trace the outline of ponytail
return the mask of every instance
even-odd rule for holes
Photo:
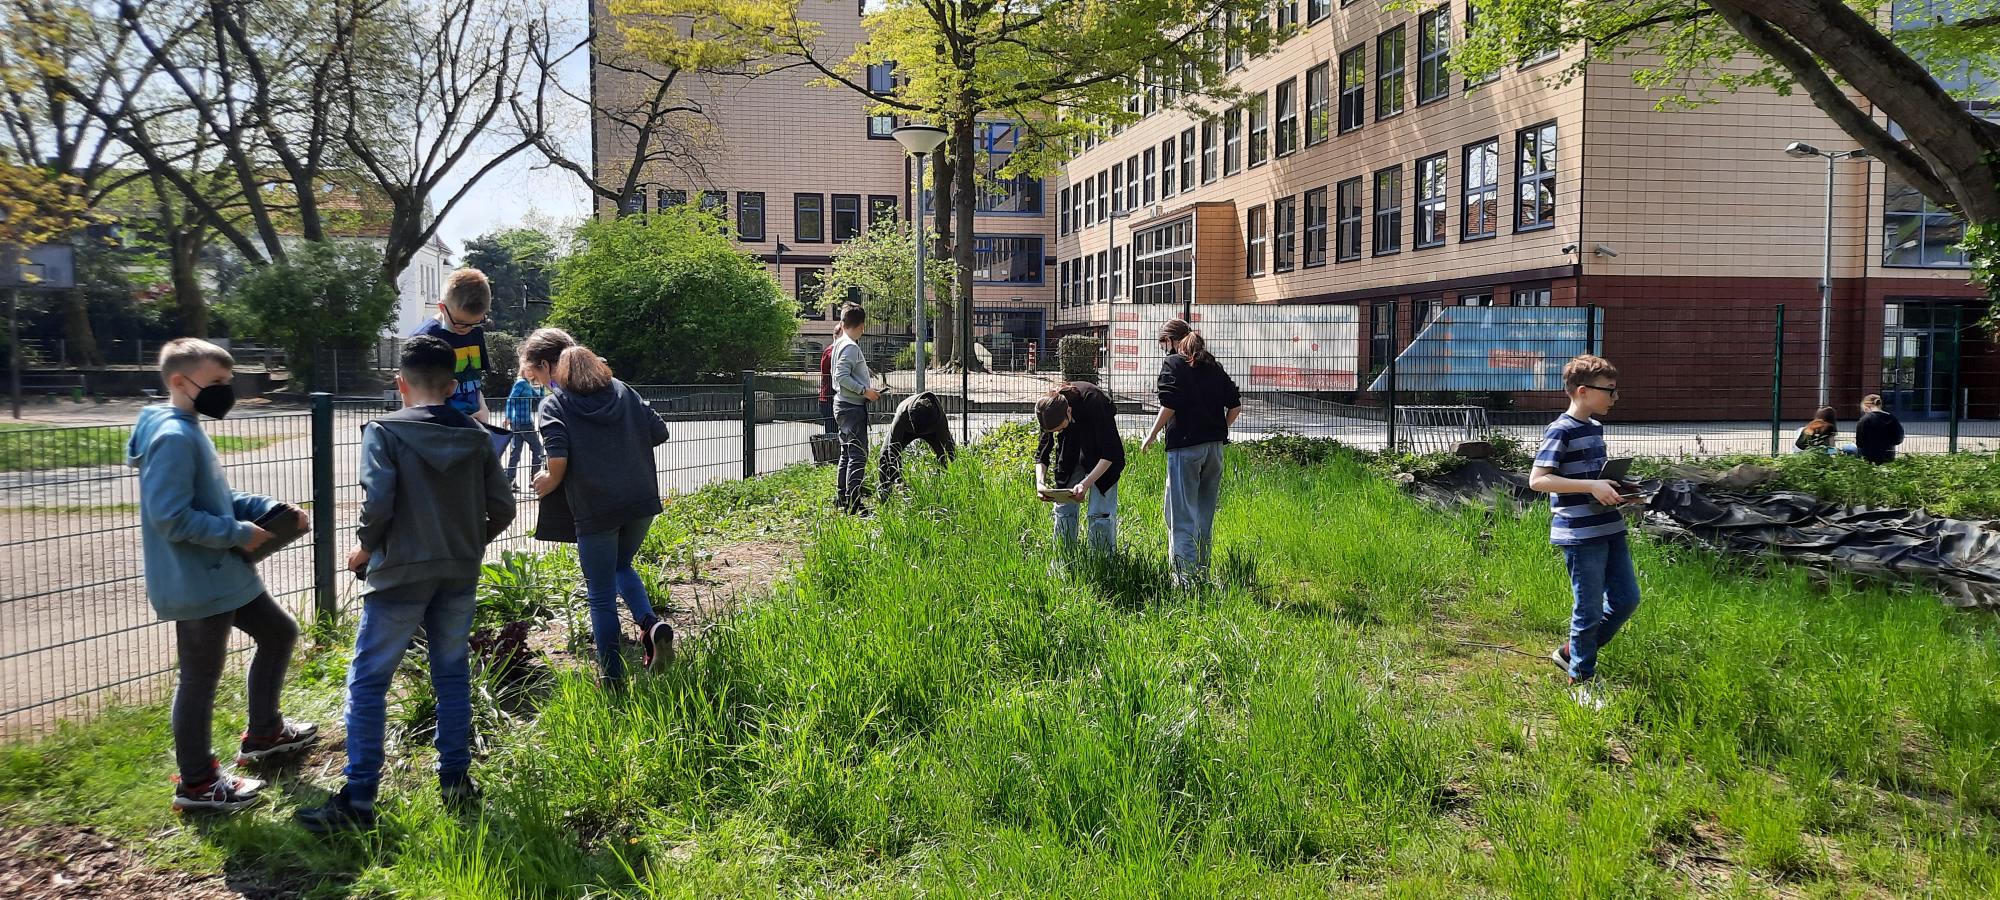
[[[554,373],[556,382],[565,391],[576,394],[594,394],[609,388],[613,378],[613,372],[606,363],[587,347],[576,345],[562,351]]]
[[[1185,320],[1175,318],[1165,323],[1160,331],[1159,340],[1174,347],[1175,351],[1192,366],[1206,365],[1215,363],[1215,357],[1205,349],[1205,342],[1199,332],[1194,330]]]

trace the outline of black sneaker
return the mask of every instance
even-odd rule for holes
[[[311,724],[297,724],[287,722],[273,735],[255,736],[246,731],[242,736],[236,766],[245,767],[303,750],[317,741],[317,727]]]
[[[671,625],[664,620],[656,620],[652,624],[641,629],[643,649],[642,665],[650,671],[658,672],[672,661],[674,652],[673,643],[674,633]]]
[[[217,770],[206,783],[190,785],[175,777],[177,786],[172,799],[172,808],[177,812],[200,811],[232,812],[255,805],[262,801],[261,790],[266,784],[258,779],[235,775]]]
[[[477,808],[483,796],[483,792],[475,781],[466,773],[458,773],[454,775],[440,775],[440,796],[445,806],[452,810],[462,812]]]
[[[344,788],[321,806],[299,810],[295,815],[295,821],[306,831],[317,834],[373,830],[377,823],[377,814],[372,805],[364,807],[354,804],[349,797],[348,791]]]
[[[1567,674],[1570,670],[1571,662],[1570,643],[1566,643],[1551,651],[1548,658]]]

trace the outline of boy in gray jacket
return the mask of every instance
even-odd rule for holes
[[[834,411],[840,439],[841,452],[838,464],[837,504],[842,510],[859,513],[864,485],[869,421],[868,403],[879,398],[879,393],[870,386],[871,377],[864,353],[858,341],[866,331],[867,314],[860,306],[850,305],[843,310],[841,317],[841,335],[832,346],[832,379],[835,390]]]
[[[375,821],[375,801],[382,763],[387,689],[405,651],[420,626],[426,636],[437,709],[437,772],[446,802],[461,805],[475,801],[479,792],[471,779],[469,649],[477,583],[485,546],[507,528],[515,516],[512,484],[485,429],[448,403],[455,386],[455,355],[450,345],[432,336],[416,336],[405,343],[397,382],[406,408],[365,425],[361,445],[361,479],[364,496],[350,570],[367,581],[355,651],[347,681],[347,784],[323,806],[298,812],[299,823],[314,832],[371,828]]]

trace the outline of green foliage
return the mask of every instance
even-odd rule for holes
[[[93,426],[59,428],[27,424],[0,424],[0,473],[64,468],[118,465],[124,462],[131,429],[123,427]],[[258,449],[282,439],[271,436],[246,437],[213,433],[210,440],[220,454]]]
[[[394,285],[382,279],[380,253],[369,246],[351,242],[304,243],[290,252],[283,261],[255,268],[238,283],[228,302],[236,313],[230,317],[252,334],[285,350],[294,367],[307,375],[309,383],[323,351],[354,352],[371,344],[389,321],[399,297]]]
[[[521,335],[529,333],[547,317],[551,300],[551,284],[556,270],[556,248],[554,238],[536,228],[518,227],[485,234],[466,242],[462,266],[485,272],[492,287],[493,299],[491,318],[495,330]]]
[[[482,392],[490,397],[504,397],[511,391],[519,370],[518,346],[521,338],[514,334],[501,331],[489,331],[486,335],[487,350],[486,367],[482,379]]]
[[[841,244],[834,250],[833,263],[822,286],[823,297],[841,297],[858,288],[866,298],[865,305],[872,323],[902,324],[913,321],[914,309],[910,298],[915,296],[915,236],[913,227],[899,219],[878,222],[858,238]],[[930,298],[927,314],[935,320],[938,299],[950,297],[955,270],[949,259],[926,258],[927,292]]]
[[[1065,378],[1071,380],[1095,380],[1101,356],[1102,342],[1096,338],[1085,335],[1069,335],[1059,339],[1058,352],[1061,371]]]
[[[1854,505],[1924,509],[1937,515],[1965,519],[2000,518],[2000,455],[1967,453],[1944,455],[1901,454],[1889,464],[1876,465],[1854,456],[1796,452],[1776,458],[1749,455],[1720,458],[1708,465],[1718,471],[1743,463],[1775,469],[1777,476],[1768,488],[1807,492],[1829,502]]]
[[[763,265],[735,247],[717,219],[686,207],[589,223],[580,228],[577,249],[559,264],[556,303],[548,323],[566,329],[609,361],[621,378],[629,382],[684,383],[754,369],[785,357],[798,325],[793,309]]]

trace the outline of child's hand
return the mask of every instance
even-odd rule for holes
[[[274,538],[272,533],[252,524],[252,535],[244,548],[245,552],[253,553]]]
[[[357,577],[363,577],[371,555],[363,548],[358,545],[351,552],[347,561],[347,569]]]
[[[1609,480],[1594,480],[1590,482],[1590,495],[1599,503],[1606,506],[1618,506],[1627,501],[1619,492],[1617,483]]]
[[[557,485],[552,478],[549,471],[545,469],[536,474],[532,483],[534,490],[539,497],[545,497],[551,493]]]
[[[863,393],[866,399],[872,402],[878,400],[880,396],[880,392],[872,388],[870,388]]]
[[[1157,436],[1157,432],[1147,435],[1139,449],[1141,453],[1147,452],[1155,442]]]

